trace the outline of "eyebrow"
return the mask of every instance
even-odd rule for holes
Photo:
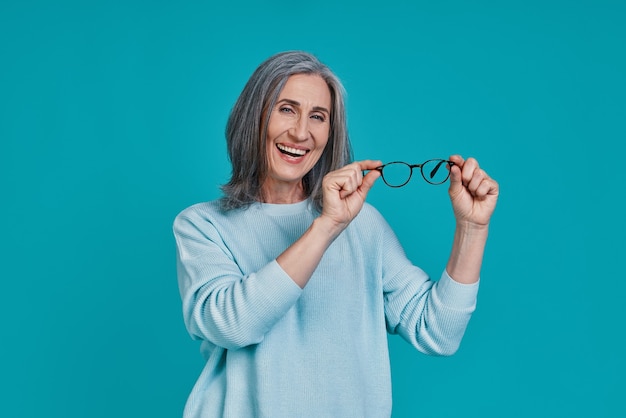
[[[286,102],[284,103],[290,104],[296,106],[301,106],[301,103],[291,99],[285,98],[278,101],[276,104]],[[319,111],[324,112],[330,115],[330,111],[326,108],[321,106],[315,106],[311,109],[314,111]]]

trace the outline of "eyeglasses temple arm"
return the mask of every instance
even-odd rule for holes
[[[451,166],[455,164],[454,163],[450,161],[444,160],[442,160],[431,170],[430,175],[431,180],[436,174],[440,168],[444,163],[446,163]]]
[[[429,174],[430,174],[430,178],[432,179],[436,174],[440,168],[441,166],[445,161],[442,160],[442,161],[437,164],[431,171]]]

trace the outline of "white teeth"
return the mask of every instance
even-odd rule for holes
[[[281,144],[277,144],[277,147],[282,151],[288,152],[288,153],[300,156],[302,156],[306,154],[306,150],[289,147]]]

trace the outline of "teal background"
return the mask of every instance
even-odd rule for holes
[[[218,187],[229,175],[223,136],[227,114],[251,72],[267,56],[286,49],[310,50],[337,72],[348,90],[349,125],[357,157],[417,162],[454,153],[475,157],[501,185],[501,197],[493,221],[484,266],[478,307],[459,352],[451,358],[431,358],[418,353],[397,337],[390,338],[395,417],[626,417],[624,214],[623,164],[626,135],[626,3],[619,1],[508,1],[289,2],[125,1],[3,1],[0,5],[0,181],[1,188],[0,415],[6,417],[177,417],[202,366],[197,344],[189,338],[183,326],[174,265],[173,217],[187,205],[219,197]],[[412,260],[437,278],[446,263],[454,225],[445,190],[416,181],[397,191],[378,183],[368,198],[393,225]]]

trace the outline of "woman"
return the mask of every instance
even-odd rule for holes
[[[381,161],[366,160],[351,163],[342,87],[335,75],[312,55],[302,52],[285,52],[269,58],[252,75],[231,112],[226,131],[232,175],[221,200],[194,205],[180,213],[173,224],[178,250],[178,274],[185,324],[192,337],[202,341],[202,350],[207,362],[187,402],[184,417],[388,417],[391,413],[391,383],[386,333],[399,334],[424,354],[449,355],[456,351],[475,305],[480,268],[490,219],[498,197],[498,186],[473,159],[451,156],[449,192],[457,224],[450,258],[440,280],[434,281],[407,259],[396,237],[382,216],[364,200],[380,174]]]

